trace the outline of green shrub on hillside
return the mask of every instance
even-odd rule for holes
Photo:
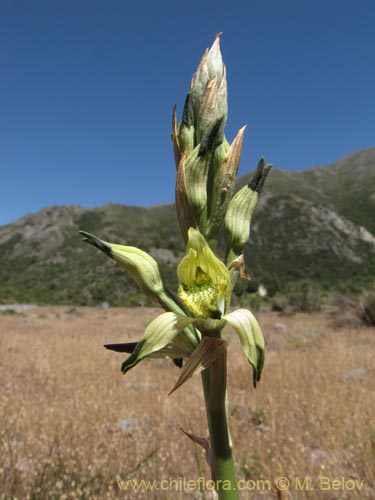
[[[298,312],[308,313],[320,311],[322,309],[323,301],[323,296],[321,288],[315,283],[310,281],[305,280],[300,282],[296,282],[288,286],[284,293],[279,293],[273,298],[272,305],[272,310],[276,311],[289,313]]]
[[[363,295],[360,301],[358,309],[358,314],[359,318],[364,325],[369,326],[375,326],[375,282],[371,289]]]

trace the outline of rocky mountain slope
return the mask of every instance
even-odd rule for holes
[[[334,289],[349,292],[356,292],[367,286],[375,276],[375,147],[348,155],[328,167],[314,167],[301,172],[274,169],[271,173],[253,218],[250,243],[246,249],[247,268],[254,281],[239,286],[238,293],[253,290],[257,283],[263,283],[270,293],[285,289],[298,281],[307,279],[317,282],[324,289]],[[176,287],[175,266],[183,254],[184,250],[172,205],[145,208],[108,204],[95,209],[88,209],[78,206],[59,206],[46,208],[35,214],[26,216],[9,225],[0,227],[0,303],[31,302],[58,304],[93,304],[103,301],[116,305],[137,303],[143,299],[132,282],[122,270],[94,249],[82,243],[77,230],[83,229],[110,241],[137,246],[148,251],[159,261],[167,286]],[[249,174],[239,179],[239,187],[247,181]]]

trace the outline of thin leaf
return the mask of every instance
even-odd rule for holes
[[[209,441],[205,438],[202,438],[186,431],[182,428],[179,429],[190,439],[195,443],[202,447],[205,451],[207,463],[211,466],[212,464],[212,453],[211,449],[209,445]]]

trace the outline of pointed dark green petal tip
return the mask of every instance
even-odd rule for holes
[[[121,368],[121,372],[124,374],[136,365],[137,365],[140,360],[143,359],[139,357],[139,353],[143,344],[144,340],[141,340],[141,341],[137,343],[135,347],[129,357],[122,363]]]
[[[213,122],[207,129],[205,133],[202,138],[198,154],[199,158],[205,155],[219,145],[223,140],[224,117],[220,117],[220,118]]]
[[[100,250],[109,256],[112,257],[112,253],[110,245],[109,245],[90,233],[83,231],[79,231],[80,234],[85,238],[82,240],[92,245]]]
[[[137,345],[137,342],[129,342],[129,343],[109,344],[103,345],[106,349],[118,352],[132,353],[135,349]]]
[[[261,157],[256,168],[252,177],[248,185],[251,190],[259,192],[262,190],[267,177],[272,167],[272,164],[265,165],[265,161],[264,157]]]

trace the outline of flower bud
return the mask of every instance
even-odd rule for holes
[[[224,129],[226,122],[228,110],[227,105],[227,87],[225,74],[225,70],[220,86],[218,86],[217,81],[218,81],[216,76],[208,83],[200,102],[199,111],[199,120],[196,120],[197,134],[197,141],[200,141],[211,124],[220,120],[222,121],[222,129]],[[222,141],[222,136],[220,141]]]
[[[179,146],[181,153],[189,154],[194,147],[194,137],[195,133],[194,124],[194,115],[192,105],[192,101],[190,91],[186,98],[181,123],[178,125],[177,134]]]
[[[205,52],[195,74],[192,79],[190,90],[192,111],[193,109],[195,136],[195,145],[199,143],[212,122],[222,119],[224,129],[227,116],[227,94],[226,73],[220,50],[220,34],[218,34],[211,48]]]
[[[187,192],[185,175],[186,157],[185,152],[181,157],[178,166],[176,181],[176,188],[175,192],[176,206],[177,217],[184,240],[187,241],[189,228],[198,226],[194,210],[189,200]]]
[[[225,225],[227,241],[230,247],[234,249],[237,252],[241,252],[242,248],[249,239],[251,217],[258,199],[258,192],[251,190],[247,184],[235,194],[230,203],[225,218]]]
[[[216,34],[214,42],[207,54],[207,61],[206,61],[208,69],[209,78],[212,79],[217,76],[218,85],[220,85],[225,71],[225,67],[223,63],[222,56],[220,50],[220,38],[222,34],[221,32]]]
[[[185,176],[186,190],[189,201],[194,211],[196,219],[199,221],[201,213],[206,206],[207,200],[207,180],[209,164],[205,155],[200,155],[200,146],[197,146],[186,159],[185,170]]]
[[[84,237],[84,241],[96,247],[118,263],[121,267],[125,269],[128,273],[136,282],[141,290],[146,294],[157,300],[160,296],[164,294],[164,288],[162,279],[159,270],[157,262],[147,253],[135,247],[112,244],[101,240],[91,234],[84,231],[79,231]]]
[[[250,233],[250,225],[252,214],[255,208],[258,198],[258,194],[262,188],[266,178],[272,166],[269,164],[265,166],[264,158],[261,158],[250,182],[237,192],[232,199],[229,205],[225,218],[226,238],[229,246],[235,253],[240,254],[244,245],[247,243]]]
[[[210,186],[210,196],[208,236],[209,239],[216,239],[227,210],[229,201],[232,195],[233,189],[235,183],[240,161],[241,155],[243,138],[246,127],[242,127],[239,131],[236,137],[230,146],[226,140],[215,151],[213,170],[213,181]]]

